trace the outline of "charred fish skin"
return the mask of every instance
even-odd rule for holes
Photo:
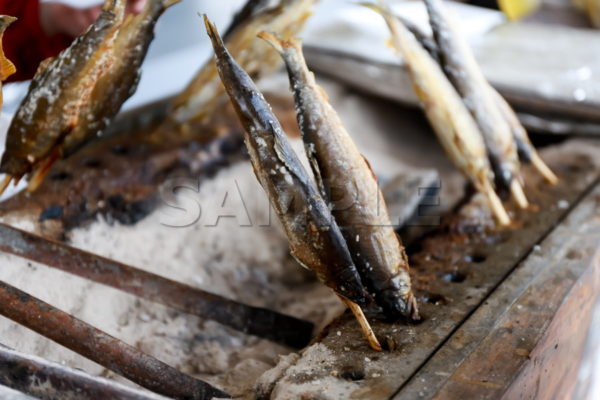
[[[493,88],[491,88],[498,102],[500,109],[511,127],[520,159],[525,163],[531,164],[543,177],[547,182],[553,185],[558,183],[558,178],[555,174],[541,158],[530,140],[526,130],[520,121],[515,112],[504,98]]]
[[[90,140],[100,135],[119,111],[124,102],[134,94],[137,88],[141,74],[140,69],[154,36],[154,28],[161,15],[170,7],[180,2],[182,0],[148,0],[142,12],[135,16],[131,15],[125,20],[119,30],[113,49],[115,59],[112,65],[98,81],[91,96],[91,100],[87,106],[82,112],[83,117],[78,125],[64,140],[63,157],[67,157],[75,152]]]
[[[499,109],[486,80],[476,62],[468,45],[457,32],[447,14],[442,0],[424,0],[435,40],[438,46],[438,52],[440,60],[446,74],[463,99],[467,107],[475,119],[482,133],[495,177],[495,182],[499,192],[510,193],[512,181],[519,172],[519,165],[517,152],[510,127]]]
[[[205,15],[206,28],[213,45],[219,74],[244,129],[245,140],[256,176],[267,193],[288,237],[292,255],[303,265],[315,272],[319,280],[347,299],[359,304],[365,304],[367,296],[342,235],[323,199],[311,183],[309,177],[288,142],[279,123],[267,102],[257,89],[249,75],[239,66],[226,49],[215,27]]]
[[[6,149],[0,164],[0,171],[17,179],[30,172],[44,159],[51,156],[56,147],[78,124],[80,117],[80,110],[89,99],[95,82],[99,79],[113,61],[113,55],[110,50],[118,33],[118,27],[123,20],[125,4],[124,0],[106,0],[99,17],[86,33],[78,38],[66,49],[53,59],[47,60],[41,65],[32,81],[27,95],[19,108],[7,133]]]
[[[297,117],[301,130],[306,152],[323,196],[331,204],[333,199],[352,200],[341,208],[333,204],[332,213],[341,230],[363,283],[381,307],[388,318],[396,320],[402,318],[419,319],[416,301],[411,290],[408,261],[401,244],[392,226],[377,180],[363,156],[359,152],[339,117],[329,102],[325,93],[307,67],[301,48],[301,43],[298,39],[282,40],[264,31],[259,36],[268,41],[281,54],[286,66],[296,106]]]

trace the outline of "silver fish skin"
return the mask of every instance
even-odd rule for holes
[[[339,117],[329,102],[326,94],[316,82],[313,73],[309,71],[302,52],[300,39],[282,40],[267,32],[258,35],[268,41],[281,55],[286,65],[296,106],[296,111],[307,155],[323,196],[329,202],[332,213],[341,230],[363,282],[389,319],[396,320],[402,318],[417,320],[419,316],[416,301],[411,289],[408,260],[390,220],[385,203],[376,178],[366,160],[360,153]]]
[[[442,0],[424,0],[435,40],[438,46],[438,52],[441,64],[446,74],[463,99],[465,104],[475,119],[483,136],[490,162],[494,175],[497,191],[507,195],[510,191],[513,178],[519,176],[520,167],[517,151],[510,126],[504,117],[490,89],[489,85],[477,63],[471,50],[463,37],[459,34],[445,8]]]
[[[473,117],[464,104],[462,99],[434,58],[422,47],[415,37],[391,11],[390,9],[381,3],[375,4],[368,3],[363,5],[382,15],[391,33],[393,47],[403,58],[415,92],[426,115],[444,149],[455,166],[468,177],[478,191],[485,195],[495,219],[501,225],[508,225],[511,220],[502,203],[493,189],[492,180],[492,173],[481,133]]]
[[[215,27],[205,16],[205,24],[214,48],[218,72],[244,129],[245,142],[248,149],[255,174],[266,192],[286,233],[292,254],[300,264],[315,272],[319,280],[342,296],[358,304],[366,304],[367,295],[343,237],[325,202],[314,186],[290,145],[278,121],[270,107],[249,76],[236,62],[225,47]]]

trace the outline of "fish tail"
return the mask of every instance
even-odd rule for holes
[[[14,64],[7,58],[5,56],[2,50],[0,48],[0,81],[4,81],[5,80],[16,72],[16,68]],[[0,43],[2,39],[2,35],[0,35]]]
[[[285,49],[291,47],[297,50],[301,50],[301,40],[295,37],[285,40],[279,36],[275,34],[270,32],[262,31],[257,36],[264,40],[272,46],[275,50],[281,54],[285,54]]]
[[[4,15],[0,15],[0,34],[4,33],[5,30],[14,22],[19,18],[17,18],[12,16]]]
[[[220,36],[218,32],[216,27],[212,21],[210,21],[207,15],[203,14],[202,16],[204,21],[207,33],[216,51],[220,50],[225,48],[223,41]]]

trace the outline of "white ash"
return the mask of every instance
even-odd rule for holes
[[[216,226],[205,226],[202,218],[196,223],[186,228],[173,228],[160,224],[166,211],[164,206],[134,226],[111,225],[101,220],[71,233],[70,243],[74,246],[237,300],[274,309],[317,322],[320,328],[341,312],[343,307],[331,291],[318,283],[289,256],[287,242],[273,214],[271,226],[239,226],[235,218],[221,218]],[[243,394],[251,388],[259,375],[275,365],[279,355],[290,353],[290,349],[237,332],[213,322],[203,320],[80,278],[6,254],[0,254],[1,279],[81,319],[185,372],[205,379],[235,395]],[[197,196],[207,216],[219,212],[220,201],[202,201],[216,197],[222,200],[232,181],[236,182],[250,217],[258,221],[268,221],[267,199],[255,178],[249,164],[243,163],[222,172],[213,180],[203,183]],[[97,374],[113,376],[101,367],[6,319],[0,318],[0,336],[4,345]],[[22,220],[19,227],[30,230],[33,225]],[[231,207],[240,207],[230,192]],[[191,193],[181,193],[179,199]]]
[[[89,226],[72,231],[68,241],[73,245],[206,290],[254,305],[267,307],[316,322],[316,332],[342,312],[344,307],[328,288],[314,281],[312,274],[301,268],[289,255],[287,242],[273,212],[270,226],[257,226],[254,222],[268,221],[268,202],[248,163],[243,163],[221,172],[211,181],[203,182],[198,193],[186,189],[177,194],[177,201],[188,206],[198,200],[203,205],[200,220],[187,227],[175,228],[162,225],[187,219],[171,207],[163,206],[134,226],[110,224],[100,218]],[[285,386],[274,382],[281,376],[307,369],[308,365],[294,365],[297,357],[290,349],[237,332],[213,322],[185,314],[38,264],[0,253],[0,279],[50,303],[185,372],[202,378],[240,398],[254,398],[253,386],[264,393],[273,392],[273,398],[286,398]],[[406,125],[404,117],[395,118],[379,111],[380,104],[334,87],[328,83],[327,90],[350,133],[363,153],[371,160],[374,170],[389,177],[412,169],[403,163],[407,160],[416,166],[425,166],[424,153],[444,167],[442,192],[454,188],[445,177],[453,177],[433,135],[423,135],[420,126]],[[0,342],[11,347],[96,374],[117,378],[101,367],[20,326],[0,317]],[[36,216],[12,216],[4,222],[41,233]],[[350,382],[341,384],[333,375],[330,381],[306,383],[343,391],[342,399],[357,388]],[[308,354],[326,363],[329,355],[317,345],[307,349]],[[293,140],[293,146],[305,165],[301,141]],[[236,217],[215,219],[215,210],[227,211]],[[222,208],[225,191],[229,194]],[[402,135],[396,132],[401,125]]]

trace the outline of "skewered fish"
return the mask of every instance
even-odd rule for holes
[[[107,0],[98,19],[85,34],[75,40],[73,44],[58,56],[42,63],[31,83],[29,92],[16,114],[7,134],[6,149],[0,165],[0,171],[8,175],[6,179],[18,180],[24,175],[34,171],[33,179],[37,184],[55,160],[60,157],[60,145],[68,134],[75,129],[82,118],[82,113],[91,98],[95,84],[114,61],[112,49],[121,23],[124,16],[124,0]]]
[[[372,347],[380,351],[382,349],[370,328],[358,304],[365,304],[368,298],[343,236],[326,203],[314,186],[290,145],[278,121],[270,107],[249,76],[232,57],[224,45],[215,27],[205,16],[205,24],[215,51],[217,68],[220,76],[237,114],[244,128],[245,141],[256,176],[267,193],[287,235],[292,254],[299,263],[315,272],[319,280],[334,290],[350,307],[357,317]]]
[[[442,145],[455,165],[471,180],[476,189],[485,195],[495,218],[500,225],[506,225],[510,223],[510,218],[503,205],[493,188],[492,179],[493,175],[487,157],[486,148],[476,123],[457,92],[440,67],[427,51],[422,47],[406,27],[383,5],[364,4],[379,13],[383,16],[392,34],[392,44],[395,50],[403,56],[416,93]]]
[[[0,165],[0,171],[7,174],[6,181],[17,180],[30,172],[29,190],[35,190],[56,160],[70,155],[92,138],[101,133],[123,104],[135,91],[139,77],[139,68],[144,59],[153,36],[153,26],[164,10],[181,0],[149,0],[143,12],[136,16],[124,17],[125,0],[106,0],[100,16],[87,32],[54,59],[46,60],[39,68],[31,84],[29,92],[17,112],[8,132],[6,150]]]
[[[532,144],[525,129],[519,120],[515,112],[504,98],[498,92],[495,88],[488,84],[489,90],[491,90],[497,107],[500,109],[503,117],[510,126],[519,158],[522,163],[531,163],[534,167],[545,179],[548,183],[555,184],[558,182],[558,178],[543,161]],[[402,22],[415,37],[418,41],[439,64],[440,62],[440,55],[437,43],[429,37],[418,27],[410,22],[399,17]]]
[[[228,50],[235,55],[238,63],[254,80],[277,69],[280,65],[280,58],[272,52],[266,43],[256,40],[256,35],[263,30],[281,32],[282,35],[291,36],[300,31],[306,21],[310,16],[316,0],[281,0],[277,6],[265,10],[246,18],[228,33],[226,40]],[[200,71],[184,91],[177,96],[172,102],[170,116],[176,123],[181,124],[191,121],[198,121],[210,116],[227,101],[222,83],[217,79],[218,73],[213,62],[209,61]],[[249,8],[257,7],[255,0]]]
[[[154,27],[158,19],[167,9],[182,0],[148,0],[142,12],[137,15],[129,15],[120,28],[112,50],[115,56],[112,65],[97,82],[91,96],[91,100],[82,113],[84,117],[70,134],[65,138],[62,152],[63,157],[67,157],[76,151],[91,138],[103,132],[112,118],[116,115],[125,101],[135,93],[138,85],[141,73],[140,69],[154,36]]]
[[[441,64],[447,76],[460,95],[476,122],[483,137],[494,176],[497,192],[504,193],[511,192],[521,208],[525,208],[529,205],[519,182],[520,168],[517,151],[510,126],[499,107],[494,94],[484,76],[467,44],[462,37],[456,30],[445,10],[441,0],[424,0],[429,15],[429,19],[437,45]]]
[[[361,155],[337,114],[328,101],[325,92],[317,84],[312,73],[308,70],[299,39],[282,40],[264,31],[259,36],[268,41],[281,55],[286,65],[295,100],[297,116],[309,161],[323,197],[333,204],[332,213],[342,232],[362,280],[386,315],[394,320],[403,317],[419,319],[416,301],[411,291],[408,260],[390,221],[385,203],[376,178],[365,158]]]

